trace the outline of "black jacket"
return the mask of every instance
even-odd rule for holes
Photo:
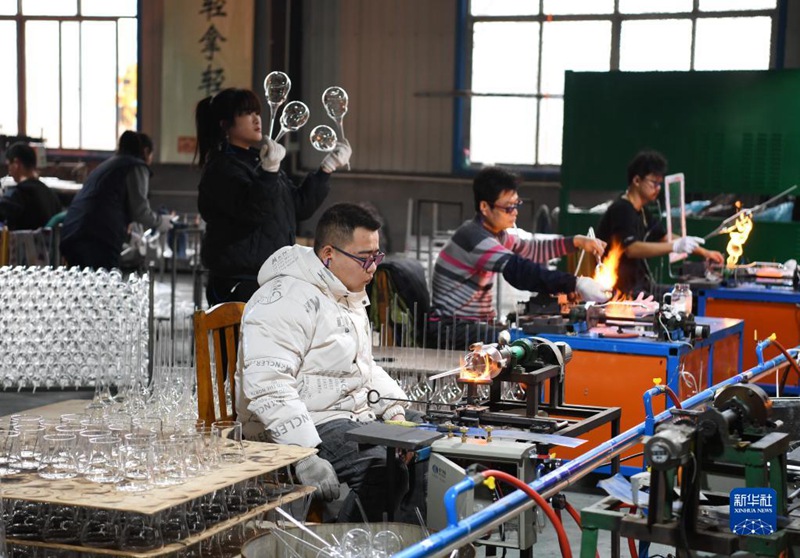
[[[258,151],[230,148],[224,153],[215,154],[205,165],[199,186],[198,209],[207,226],[201,252],[202,263],[214,275],[220,277],[250,276],[255,277],[264,261],[278,249],[295,243],[297,222],[309,218],[320,206],[330,190],[329,175],[321,170],[307,175],[300,187],[296,187],[284,171],[273,173],[263,171],[258,163]]]
[[[0,201],[0,221],[4,221],[10,230],[31,230],[45,226],[50,218],[61,211],[61,205],[57,194],[46,185],[39,180],[31,178],[20,182],[15,187],[11,187],[6,195]]]

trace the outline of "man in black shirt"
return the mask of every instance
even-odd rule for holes
[[[28,144],[21,142],[16,142],[7,149],[5,154],[8,165],[8,173],[18,185],[10,188],[6,195],[0,198],[0,219],[10,230],[30,230],[42,227],[56,214],[62,210],[57,194],[47,186],[39,180],[38,173],[36,169],[36,153]]]
[[[701,238],[689,236],[673,239],[668,237],[659,217],[645,211],[645,206],[658,198],[666,171],[667,161],[660,153],[653,151],[642,151],[629,163],[627,171],[628,187],[625,193],[613,202],[600,221],[598,237],[607,242],[609,251],[614,245],[621,245],[624,251],[619,264],[616,289],[626,294],[635,295],[641,292],[657,294],[656,283],[645,259],[664,256],[672,252],[698,255],[720,264],[724,261],[721,252],[707,250],[700,245],[705,241]]]

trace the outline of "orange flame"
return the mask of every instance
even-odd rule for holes
[[[619,243],[613,242],[606,256],[597,267],[593,278],[601,284],[606,290],[613,290],[618,278],[618,269],[620,260],[623,253],[623,248]]]
[[[461,369],[460,376],[460,380],[467,382],[491,382],[491,369],[489,356],[487,354],[481,355],[471,352],[465,357],[460,357],[460,363]]]
[[[607,318],[621,318],[625,319],[634,318],[637,316],[636,307],[628,303],[633,299],[618,292],[617,291],[612,299],[605,304],[605,314]]]
[[[605,304],[606,308],[606,315],[621,318],[631,318],[635,316],[634,309],[629,304],[621,304],[632,299],[625,294],[614,290],[618,277],[618,270],[621,257],[624,252],[623,247],[617,242],[612,242],[611,246],[606,256],[597,267],[593,278],[599,282],[603,287],[610,291],[614,291],[612,298]]]
[[[753,228],[753,221],[751,215],[746,212],[738,216],[734,225],[725,231],[729,234],[729,241],[726,248],[728,256],[726,262],[726,267],[730,269],[735,267],[743,253],[743,247],[748,238],[750,233]],[[736,203],[738,208],[739,202]]]

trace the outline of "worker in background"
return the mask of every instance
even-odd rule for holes
[[[71,266],[109,269],[119,267],[122,248],[130,223],[137,222],[162,234],[172,228],[171,215],[160,215],[151,209],[147,198],[151,172],[149,167],[153,158],[153,142],[146,134],[127,130],[120,136],[117,153],[92,171],[69,207],[63,224],[60,247],[62,254]]]
[[[8,174],[16,181],[16,186],[9,188],[8,192],[0,199],[0,222],[4,223],[10,230],[28,230],[37,229],[46,225],[51,218],[62,210],[57,194],[40,180],[37,170],[36,151],[25,142],[16,142],[9,146],[5,153],[8,167]]]
[[[209,305],[231,301],[246,302],[259,287],[257,276],[260,266],[278,249],[295,243],[297,222],[310,218],[321,205],[330,191],[330,174],[348,164],[352,151],[346,140],[339,141],[335,149],[324,157],[319,169],[307,174],[298,187],[281,167],[286,151],[283,145],[262,135],[261,104],[257,95],[249,89],[228,88],[200,101],[196,107],[197,153],[202,172],[199,185],[198,208],[201,216],[206,223],[201,255],[202,263],[209,271],[206,294]]]
[[[647,292],[660,298],[663,290],[658,287],[647,262],[648,258],[660,257],[673,253],[698,255],[715,263],[722,264],[724,260],[721,252],[703,249],[704,239],[692,236],[669,238],[659,216],[650,215],[644,206],[658,199],[667,169],[667,162],[663,155],[655,151],[640,151],[629,164],[627,170],[628,186],[626,192],[614,201],[601,219],[598,229],[598,236],[611,246],[615,244],[621,245],[624,250],[619,263],[616,289],[628,295],[634,296],[641,292]]]
[[[379,250],[379,223],[367,210],[355,204],[339,203],[324,212],[317,225],[313,249],[297,245],[279,249],[263,264],[257,278],[260,286],[245,307],[242,322],[240,352],[236,375],[236,408],[246,438],[318,449],[319,453],[299,461],[294,469],[300,483],[317,487],[316,495],[328,502],[339,497],[340,483],[347,483],[351,492],[342,505],[338,521],[362,521],[354,496],[358,496],[370,521],[380,520],[389,500],[396,508],[407,491],[408,475],[398,472],[396,486],[387,486],[386,447],[365,446],[346,439],[346,432],[376,420],[403,420],[406,416],[404,405],[391,399],[407,400],[402,388],[373,360],[371,331],[366,309],[369,303],[365,290],[384,254]],[[367,401],[371,389],[390,400]],[[418,505],[424,506],[424,496]]]
[[[467,346],[478,339],[487,342],[497,341],[494,330],[479,334],[477,323],[493,321],[495,317],[493,290],[496,274],[501,273],[506,281],[518,289],[550,294],[575,292],[585,301],[605,302],[611,296],[599,283],[588,277],[576,277],[569,273],[547,269],[546,262],[581,249],[598,256],[602,255],[606,245],[603,241],[584,236],[564,237],[544,240],[516,227],[516,220],[521,202],[518,194],[519,176],[499,167],[486,167],[477,174],[473,183],[475,217],[458,228],[439,255],[433,271],[432,300],[432,322],[429,326],[430,347],[441,341],[442,327],[437,321],[453,326],[447,333],[458,346]]]

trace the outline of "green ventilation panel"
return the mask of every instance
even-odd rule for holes
[[[687,192],[710,198],[720,193],[774,195],[800,182],[800,70],[768,71],[566,73],[560,228],[564,234],[584,233],[588,224],[597,225],[600,216],[567,213],[567,203],[574,202],[577,191],[622,192],[626,187],[626,165],[639,149],[650,148],[662,152],[669,161],[669,172],[684,172]],[[798,223],[757,223],[745,252],[749,260],[783,260],[796,257],[800,235]],[[689,219],[689,234],[706,234],[719,223],[719,219]],[[723,250],[726,239],[713,239],[711,248]]]

